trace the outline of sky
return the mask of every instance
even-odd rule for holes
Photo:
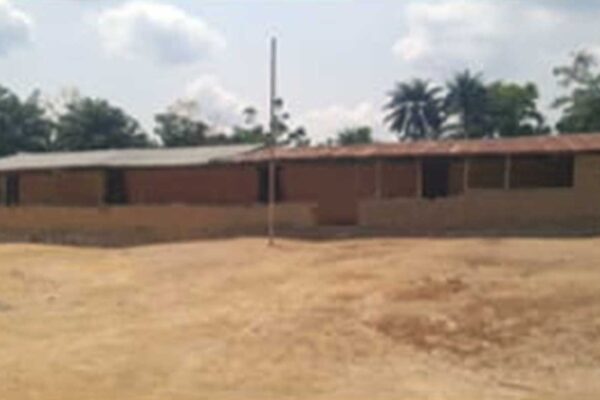
[[[382,123],[387,94],[396,82],[421,77],[443,85],[455,72],[468,68],[483,72],[486,81],[504,79],[518,82],[535,81],[541,90],[540,108],[555,115],[550,109],[551,101],[561,93],[552,74],[552,67],[568,63],[570,53],[580,49],[600,52],[600,2],[593,0],[404,0],[323,0],[212,0],[117,1],[113,0],[0,0],[0,82],[24,97],[39,88],[47,99],[57,101],[75,87],[84,96],[105,98],[128,111],[150,132],[153,126],[153,115],[164,110],[179,100],[193,100],[198,104],[197,115],[218,126],[230,126],[241,122],[242,109],[253,105],[264,120],[268,106],[268,62],[269,38],[275,34],[278,39],[278,92],[295,124],[305,126],[314,142],[322,141],[344,128],[364,124],[372,126],[378,139],[389,140],[393,137]]]

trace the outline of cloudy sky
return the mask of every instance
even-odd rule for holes
[[[334,134],[337,129],[358,124],[373,125],[379,138],[390,138],[381,122],[386,93],[396,81],[422,76],[443,83],[454,71],[467,68],[484,71],[487,79],[533,80],[539,84],[542,94],[541,106],[546,109],[558,91],[551,73],[552,66],[566,62],[571,51],[583,48],[600,49],[600,1],[589,0],[416,0],[394,1],[376,0],[296,1],[212,0],[128,1],[94,0],[0,0],[0,83],[25,96],[37,87],[50,97],[57,96],[64,88],[77,87],[83,95],[106,98],[128,110],[150,131],[154,114],[181,98],[197,99],[204,118],[222,125],[238,122],[241,109],[253,104],[264,114],[268,100],[268,39],[273,33],[279,37],[280,93],[295,121],[306,126],[317,141]]]

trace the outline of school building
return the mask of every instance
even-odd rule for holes
[[[427,141],[406,143],[383,143],[343,147],[278,148],[274,153],[276,165],[276,216],[278,227],[283,230],[309,230],[321,226],[352,226],[389,229],[400,232],[421,233],[469,230],[580,229],[600,229],[600,134],[545,136],[503,139]],[[181,238],[217,234],[264,233],[269,182],[268,165],[273,152],[256,146],[236,145],[173,149],[115,150],[63,153],[20,154],[0,159],[0,231],[39,232],[77,232],[147,234],[158,237]]]

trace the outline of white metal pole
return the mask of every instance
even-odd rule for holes
[[[275,214],[276,176],[275,153],[275,149],[277,137],[277,125],[275,112],[276,94],[276,54],[277,46],[276,39],[274,36],[271,40],[271,46],[270,81],[270,135],[268,144],[269,148],[268,185],[268,245],[274,245],[275,235]]]

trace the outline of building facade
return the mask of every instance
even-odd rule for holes
[[[278,224],[283,228],[308,228],[320,225],[342,225],[392,229],[405,232],[442,232],[450,230],[514,230],[545,228],[600,229],[600,134],[507,139],[379,144],[338,148],[277,149],[275,153]],[[0,160],[0,229],[28,228],[19,221],[35,211],[40,229],[49,229],[61,223],[51,215],[73,216],[72,221],[80,220],[81,230],[90,227],[93,214],[104,221],[113,220],[106,229],[118,228],[120,223],[130,229],[160,229],[159,219],[165,225],[176,219],[184,237],[186,230],[217,231],[224,227],[229,232],[264,232],[264,216],[269,184],[268,164],[272,160],[270,151],[253,147],[228,146],[194,149],[162,150],[132,150],[62,154],[18,155]]]

